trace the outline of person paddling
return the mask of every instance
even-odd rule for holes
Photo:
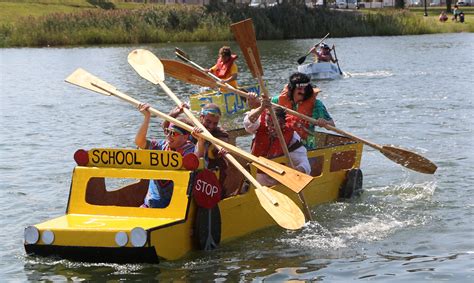
[[[216,146],[210,142],[204,141],[197,150],[204,153],[202,157],[204,157],[206,168],[213,170],[219,170],[219,181],[223,187],[223,197],[234,195],[236,189],[232,186],[226,183],[228,164],[224,156],[227,152],[225,149],[217,150]],[[222,115],[221,111],[218,105],[213,103],[208,103],[203,106],[199,115],[199,121],[211,134],[213,136],[225,142],[229,142],[229,135],[227,131],[219,125],[220,119]],[[189,108],[188,104],[183,104],[174,108],[168,115],[174,118],[180,116],[183,112],[183,108]],[[191,135],[189,139],[196,144],[197,140]],[[165,129],[170,123],[166,121],[162,122]]]
[[[148,110],[151,106],[148,104],[139,104],[138,109],[144,116],[144,120],[137,133],[135,138],[135,142],[139,149],[143,149],[158,150],[177,151],[183,156],[190,154],[195,154],[199,157],[203,157],[204,153],[198,150],[203,147],[201,145],[205,139],[199,138],[196,146],[189,139],[190,133],[184,129],[171,123],[163,124],[163,129],[167,139],[159,140],[147,140],[147,134],[151,118],[151,114]],[[174,185],[172,181],[166,180],[150,180],[147,194],[145,198],[144,203],[141,207],[150,208],[164,208],[168,206],[171,201]],[[177,120],[179,120],[187,124],[192,125],[192,122],[182,116]],[[200,131],[194,130],[193,134]]]
[[[323,127],[327,125],[335,127],[335,124],[327,109],[321,100],[317,99],[317,96],[320,91],[319,88],[314,87],[310,82],[310,77],[302,73],[296,72],[290,76],[289,83],[285,85],[279,96],[272,97],[271,102],[296,111],[300,113],[318,120],[316,126]],[[301,138],[303,143],[308,150],[315,149],[316,147],[315,135],[309,134],[314,131],[314,125],[311,125],[306,121],[302,119],[296,119],[295,123],[292,125]],[[252,108],[259,107],[260,103],[254,95],[249,100],[249,105],[253,106]]]
[[[222,79],[222,83],[228,83],[232,86],[236,88],[238,87],[237,80],[238,72],[238,68],[235,62],[238,56],[234,54],[233,55],[230,46],[224,46],[219,49],[219,56],[215,65],[209,69],[205,69],[206,72],[210,72],[219,78]]]
[[[245,129],[248,133],[255,134],[251,147],[251,153],[256,156],[262,156],[269,159],[275,158],[284,155],[282,147],[278,138],[277,133],[268,108],[272,107],[269,98],[262,96],[262,101],[259,107],[247,112],[243,122]],[[303,145],[300,137],[293,127],[294,117],[287,117],[285,109],[280,108],[274,108],[275,114],[284,137],[285,143],[288,148],[289,154],[295,169],[306,174],[311,173],[311,167],[308,160],[306,148]],[[257,173],[256,179],[263,185],[270,186],[277,184],[277,181],[265,174],[261,173]]]
[[[319,44],[311,48],[309,51],[315,55],[315,61],[320,62],[331,62],[336,64],[337,60],[333,58],[331,53],[332,49],[326,43],[322,43],[319,45]],[[319,50],[318,48],[317,50],[318,46],[320,46]],[[334,44],[333,47],[334,49]]]

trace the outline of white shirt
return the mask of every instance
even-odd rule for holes
[[[292,161],[295,169],[306,174],[310,174],[311,168],[307,155],[307,149],[302,145],[293,151],[289,154]],[[250,121],[249,116],[250,112],[247,112],[245,116],[243,121],[245,130],[249,133],[255,134],[260,126],[260,118],[253,123]],[[278,182],[272,178],[265,174],[258,173],[256,178],[261,184],[265,186],[269,186],[277,184]],[[295,130],[293,136],[288,145],[288,147],[301,140],[301,138]]]

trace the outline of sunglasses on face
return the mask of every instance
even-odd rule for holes
[[[184,134],[178,132],[174,130],[169,128],[165,128],[164,130],[164,134],[167,136],[175,137],[179,136]]]

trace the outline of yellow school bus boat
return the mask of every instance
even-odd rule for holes
[[[43,256],[57,256],[71,260],[91,262],[117,262],[121,263],[142,262],[156,263],[165,260],[177,260],[193,250],[214,248],[223,243],[276,224],[260,205],[252,185],[245,193],[221,199],[213,209],[198,207],[191,191],[197,174],[202,170],[202,166],[191,165],[178,152],[123,149],[93,149],[88,151],[80,150],[76,152],[75,159],[78,164],[73,171],[69,197],[65,215],[42,223],[26,227],[24,235],[24,246],[27,253]],[[308,152],[313,179],[303,191],[306,202],[313,206],[346,198],[361,191],[362,175],[359,169],[363,145],[341,136],[325,133],[317,133],[318,149]],[[173,182],[173,192],[170,204],[165,208],[141,208],[147,191],[149,180],[165,180]],[[224,180],[224,185],[242,186],[243,177],[235,172],[226,175],[233,180]],[[271,187],[287,195],[301,207],[297,194],[282,185]],[[256,173],[255,167],[251,169],[252,173]]]

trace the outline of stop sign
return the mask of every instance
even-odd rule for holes
[[[222,193],[222,189],[220,184],[216,176],[212,171],[206,169],[197,174],[193,187],[193,196],[198,206],[205,208],[213,208],[221,199]]]

